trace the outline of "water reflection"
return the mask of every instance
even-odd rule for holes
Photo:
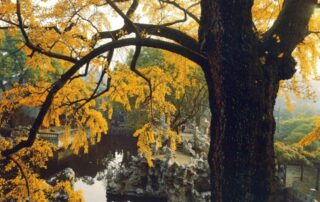
[[[164,202],[168,200],[168,190],[171,198],[180,198],[174,201],[187,201],[179,199],[184,198],[192,198],[199,197],[204,199],[208,198],[206,194],[207,190],[202,190],[202,184],[209,184],[208,182],[206,161],[197,155],[198,160],[190,161],[190,154],[181,154],[180,158],[177,152],[173,157],[171,152],[167,151],[164,156],[160,155],[154,170],[149,171],[146,163],[142,157],[134,158],[128,160],[129,156],[137,153],[136,143],[137,139],[131,136],[117,135],[109,135],[104,137],[100,143],[90,148],[88,154],[73,155],[67,152],[63,151],[57,154],[53,160],[49,164],[49,169],[43,172],[43,175],[50,175],[66,168],[70,168],[74,170],[76,178],[75,189],[82,190],[86,201],[92,202],[105,201],[125,202],[129,201],[134,202],[148,201],[157,202]],[[109,185],[116,184],[115,190],[110,189],[107,196],[107,179],[109,179]],[[128,183],[129,189],[122,189],[122,185],[126,186]],[[165,175],[157,175],[160,171],[164,171]],[[165,165],[161,164],[162,160],[165,155]],[[117,190],[117,185],[120,185],[121,190]],[[182,148],[188,151],[193,148]],[[200,173],[200,178],[197,177],[197,173]],[[184,158],[188,157],[188,163]],[[160,185],[163,189],[157,189]],[[193,145],[189,144],[186,140],[186,145]],[[119,194],[124,192],[126,195]],[[203,183],[202,177],[206,183]],[[125,171],[120,173],[117,171]],[[198,188],[193,188],[194,185]],[[129,170],[123,168],[130,168]],[[190,195],[191,192],[195,194]]]
[[[40,171],[42,178],[48,178],[65,169],[66,168],[70,168],[74,170],[76,178],[75,187],[76,190],[82,190],[85,200],[89,202],[103,202],[107,201],[106,196],[106,189],[107,185],[106,178],[108,166],[111,166],[113,170],[120,166],[122,162],[125,162],[129,155],[133,155],[137,154],[137,139],[129,135],[110,135],[103,136],[100,143],[90,147],[88,155],[81,153],[78,155],[73,155],[71,151],[60,151],[55,154],[55,157],[48,162],[48,169]]]
[[[82,177],[88,176],[95,177],[97,173],[104,170],[109,162],[114,158],[116,153],[123,153],[123,158],[127,159],[129,155],[133,155],[137,154],[137,139],[131,136],[123,135],[107,135],[102,137],[101,142],[95,145],[90,147],[88,154],[84,154],[80,152],[80,155],[75,155],[70,151],[60,151],[55,154],[55,157],[48,162],[48,169],[41,171],[41,176],[44,178],[54,175],[56,173],[61,171],[66,168],[72,168],[75,172],[77,178]]]
[[[123,159],[123,152],[121,153],[116,152],[114,157],[113,159],[107,158],[106,165],[105,169],[97,173],[95,177],[87,176],[82,177],[77,179],[74,186],[75,190],[81,190],[83,194],[84,199],[88,202],[94,201],[95,202],[103,202],[107,201],[106,194],[107,190],[106,189],[107,185],[106,176],[109,168],[111,167],[115,169],[118,169]]]
[[[106,187],[103,181],[98,181],[95,177],[92,184],[88,184],[88,183],[83,181],[82,179],[78,179],[75,184],[74,189],[77,190],[81,190],[83,194],[84,199],[88,202],[105,202],[106,200]]]

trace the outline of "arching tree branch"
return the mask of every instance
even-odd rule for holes
[[[85,56],[76,62],[68,71],[63,74],[59,80],[54,83],[40,109],[40,111],[33,124],[29,132],[28,139],[20,142],[12,148],[4,151],[2,153],[3,156],[8,157],[13,154],[26,147],[30,147],[34,142],[39,129],[43,121],[45,116],[49,109],[53,101],[54,97],[57,93],[76,72],[84,65],[94,58],[104,53],[114,49],[132,45],[139,46],[143,46],[157,48],[167,50],[181,55],[191,60],[200,65],[207,65],[207,59],[201,54],[178,45],[163,41],[154,39],[136,38],[130,38],[128,39],[118,40],[110,42],[95,49]]]
[[[119,48],[127,46],[143,46],[148,47],[157,48],[169,51],[183,56],[196,63],[200,65],[207,65],[207,58],[199,52],[196,51],[198,50],[190,50],[189,48],[165,41],[160,40],[156,39],[142,38],[127,38],[125,39],[113,41],[104,45],[103,45],[89,53],[88,55],[95,55],[97,52],[102,53],[107,51],[111,49],[112,48]]]

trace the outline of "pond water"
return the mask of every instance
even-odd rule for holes
[[[81,190],[86,201],[89,202],[103,202],[107,201],[106,190],[107,185],[106,176],[106,170],[109,165],[116,164],[121,164],[122,160],[128,158],[128,156],[137,154],[136,138],[128,135],[107,135],[102,138],[101,142],[91,147],[88,154],[73,155],[71,154],[61,155],[61,159],[55,159],[49,162],[48,169],[41,172],[42,177],[46,178],[66,168],[72,168],[75,172],[76,178],[75,187],[74,185],[75,190]],[[314,188],[315,184],[316,169],[305,167],[304,181],[299,183],[304,191],[307,192],[310,188]],[[165,199],[153,198],[138,198],[134,196],[108,195],[109,198],[116,199],[115,202],[122,202],[130,200],[131,202],[142,201],[147,201],[158,202],[166,201]],[[300,173],[300,166],[288,166],[287,186],[291,186],[293,181],[299,181]],[[117,166],[111,166],[114,168]],[[319,195],[317,199],[320,199]]]
[[[48,169],[41,171],[41,176],[45,178],[52,176],[56,173],[61,171],[66,168],[71,168],[74,170],[76,177],[76,181],[74,186],[75,190],[81,190],[86,201],[89,202],[103,202],[107,201],[106,196],[106,181],[104,175],[106,175],[106,170],[108,165],[117,164],[121,164],[122,160],[128,157],[128,155],[133,155],[137,154],[136,138],[128,135],[107,135],[102,137],[100,143],[90,147],[88,154],[73,155],[71,151],[62,151],[56,154],[52,160],[48,162]]]
[[[41,176],[45,178],[51,176],[60,171],[66,168],[72,168],[75,172],[77,178],[86,176],[95,177],[98,172],[102,171],[106,168],[106,164],[114,158],[115,158],[116,153],[123,153],[123,158],[128,158],[128,155],[137,155],[137,138],[127,135],[106,135],[101,137],[101,141],[95,145],[90,147],[88,154],[84,154],[80,152],[78,155],[73,155],[71,151],[61,151],[56,153],[54,158],[48,162],[48,169],[41,171]]]
[[[107,175],[107,171],[105,168],[105,170],[98,172],[94,177],[90,176],[82,177],[78,177],[74,185],[74,189],[77,190],[81,190],[83,194],[84,199],[88,202],[94,201],[95,202],[103,202],[107,201],[106,192],[107,182],[105,178],[106,173]],[[110,159],[111,158],[107,159],[107,163],[108,165],[115,164],[119,165],[122,162],[124,154],[116,152],[114,158]],[[113,166],[114,169],[117,166]]]
[[[88,184],[81,179],[78,179],[75,184],[74,187],[75,190],[81,190],[83,194],[85,201],[90,202],[103,202],[107,201],[106,196],[106,186],[104,182],[103,181],[99,181],[96,179],[95,178],[93,184]]]

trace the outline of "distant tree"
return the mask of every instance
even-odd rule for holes
[[[312,130],[316,125],[315,120],[316,122],[317,117],[298,117],[300,118],[296,118],[285,120],[280,120],[279,124],[278,128],[279,127],[278,133],[276,134],[275,138],[279,140],[283,140],[290,137],[292,133],[301,133],[301,135],[305,135],[312,131]]]
[[[275,136],[275,141],[284,143],[289,145],[293,145],[298,143],[312,132],[317,127],[316,124],[319,117],[315,116],[313,117],[303,117],[285,120],[279,122],[278,128],[277,132]],[[308,145],[304,145],[304,149],[308,151],[315,151],[319,147],[320,141],[316,140]]]
[[[7,32],[4,32],[4,36],[0,45],[0,69],[1,67],[0,76],[0,87],[3,92],[13,87],[14,84],[21,84],[29,82],[34,82],[38,76],[36,71],[32,71],[27,67],[26,60],[27,57],[25,53],[19,45],[21,40],[21,37],[14,36],[10,36]]]
[[[304,147],[309,146],[314,143],[319,141],[320,139],[320,118],[318,117],[314,120],[315,122],[315,126],[310,132],[300,139],[300,140],[297,144],[300,146]]]
[[[319,150],[311,151],[307,151],[297,145],[288,145],[280,142],[276,142],[278,143],[275,143],[275,155],[277,160],[279,164],[299,164],[312,166],[317,165],[320,161],[320,152]]]

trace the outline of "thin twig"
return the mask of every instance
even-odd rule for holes
[[[30,200],[30,189],[28,180],[26,175],[22,167],[19,162],[12,157],[13,156],[8,156],[7,158],[15,163],[19,169],[24,179],[26,184],[27,192],[29,200]]]

